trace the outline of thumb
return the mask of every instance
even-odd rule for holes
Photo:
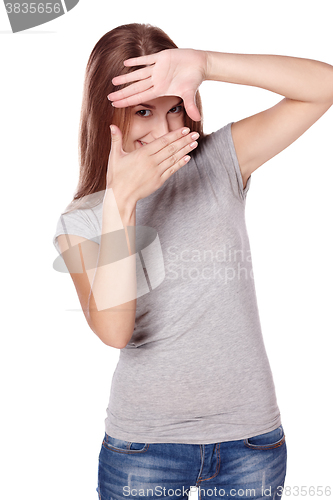
[[[184,95],[183,101],[184,99],[184,104],[187,114],[191,119],[195,121],[199,121],[201,120],[201,116],[195,102],[195,93],[192,91]]]
[[[110,127],[111,137],[111,148],[110,155],[115,156],[120,156],[122,152],[123,154],[122,145],[122,134],[120,130],[117,126],[112,124]]]

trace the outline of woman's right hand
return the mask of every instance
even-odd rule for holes
[[[200,135],[194,132],[190,133],[189,129],[184,127],[168,133],[161,137],[145,145],[134,151],[127,153],[122,149],[122,134],[120,130],[117,126],[113,125],[110,127],[111,133],[111,147],[108,164],[106,184],[106,189],[112,188],[116,197],[135,204],[140,199],[147,197],[161,187],[167,179],[188,162],[190,158],[187,154],[194,149],[199,144],[195,141]]]

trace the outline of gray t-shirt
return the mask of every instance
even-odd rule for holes
[[[136,226],[147,226],[156,230],[162,250],[165,270],[165,279],[148,293],[138,297],[134,332],[126,347],[120,350],[119,360],[113,375],[105,425],[105,432],[113,437],[133,442],[164,443],[205,444],[242,439],[274,430],[281,422],[272,375],[263,340],[259,316],[245,216],[246,197],[251,181],[251,176],[244,188],[229,124],[202,138],[189,163],[176,172],[156,192],[136,203]],[[59,219],[54,240],[57,249],[56,237],[61,233],[77,234],[100,243],[102,215],[102,202],[96,208],[71,212]]]

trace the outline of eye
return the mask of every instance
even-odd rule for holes
[[[183,106],[181,105],[177,105],[179,106],[176,106],[168,111],[171,113],[174,114],[179,113],[183,111]]]
[[[147,117],[150,116],[143,113],[151,113],[151,111],[147,109],[143,109],[138,111],[135,113],[139,116],[143,117]]]

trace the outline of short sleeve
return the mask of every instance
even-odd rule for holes
[[[85,238],[100,243],[100,222],[95,211],[89,210],[83,210],[77,209],[61,215],[56,224],[56,231],[53,238],[53,243],[59,254],[61,254],[57,239],[60,234],[71,234],[84,237]]]
[[[243,188],[243,180],[232,136],[231,129],[232,122],[231,122],[222,128],[206,136],[205,147],[206,150],[211,149],[214,151],[209,153],[211,166],[213,168],[215,177],[220,182],[224,182],[228,179],[229,188],[240,201],[245,201],[251,182],[251,175],[248,179],[245,188]]]

